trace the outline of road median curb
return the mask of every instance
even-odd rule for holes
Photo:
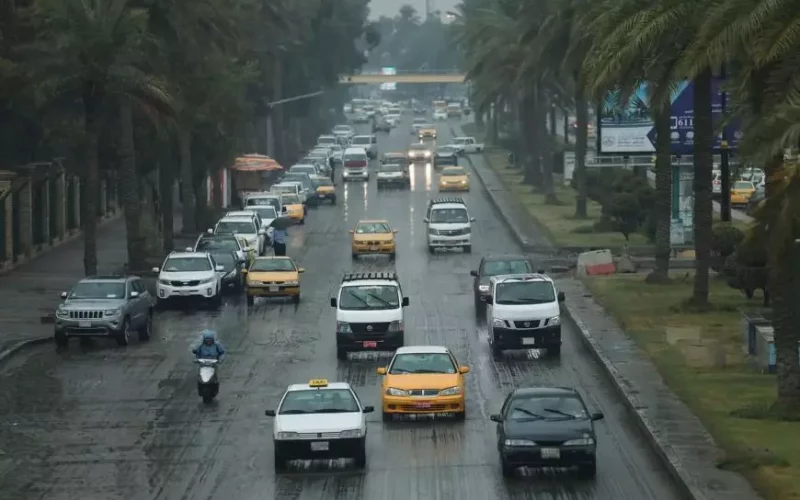
[[[13,355],[26,348],[47,343],[51,343],[53,339],[52,336],[43,336],[21,341],[14,344],[1,352],[0,353],[0,364],[8,360]]]
[[[737,491],[728,492],[720,490],[711,478],[698,477],[686,466],[679,450],[663,438],[668,434],[659,428],[654,421],[645,414],[647,409],[642,407],[640,400],[635,395],[641,392],[636,386],[620,375],[617,365],[609,358],[605,351],[575,310],[575,306],[569,304],[569,296],[562,309],[567,317],[577,326],[583,343],[600,366],[629,411],[633,416],[645,439],[668,470],[673,480],[690,499],[697,500],[756,500],[761,498],[750,488],[742,488]],[[514,239],[526,251],[531,245],[516,226],[497,199],[496,195],[487,185],[481,174],[480,169],[476,168],[471,160],[466,157],[501,219],[510,230]],[[698,420],[699,425],[707,443],[713,449],[717,448],[714,440]],[[734,474],[749,487],[744,478],[734,473],[717,469],[715,464],[708,465],[721,473]],[[678,398],[659,376],[659,383],[676,399]],[[610,318],[609,314],[590,297],[582,298],[595,304]],[[657,374],[655,366],[639,351],[644,361],[652,366],[653,371]],[[537,231],[546,240],[545,233],[537,227]],[[535,227],[539,225],[537,221],[531,220]],[[545,242],[552,247],[552,242]],[[633,342],[625,333],[626,338]],[[455,136],[455,130],[450,130]],[[611,320],[616,326],[616,321]]]

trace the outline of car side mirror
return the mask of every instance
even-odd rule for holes
[[[66,299],[68,297],[68,293],[66,292],[61,292],[60,296],[62,299]]]
[[[591,419],[593,421],[598,421],[604,419],[604,414],[601,412],[594,412],[593,414],[592,412]]]
[[[185,250],[187,252],[192,252],[193,250],[193,248],[191,247],[186,247]]]
[[[241,272],[242,274],[246,274],[248,273],[248,269],[242,269]]]
[[[428,219],[427,217],[423,219],[423,222],[427,224],[430,223],[429,217]]]
[[[470,370],[468,366],[460,366],[459,369],[459,373],[464,374],[469,373]]]
[[[332,298],[331,297],[330,302],[331,307],[337,307],[337,300],[336,298]]]
[[[213,234],[213,230],[212,228],[208,228],[206,232],[208,233],[206,234]]]
[[[139,297],[139,292],[135,291],[131,291],[130,296],[131,299]]]
[[[362,410],[363,413],[373,413],[375,409],[374,408],[373,406],[364,406]]]
[[[263,228],[262,228],[258,230],[258,234],[261,235],[266,235],[266,230]]]
[[[298,268],[298,273],[304,273],[306,271],[305,268]]]
[[[557,298],[558,302],[564,302],[565,300],[565,293],[563,292],[558,292]]]
[[[395,229],[394,231],[393,229],[393,233],[397,234],[398,232],[399,231]]]
[[[409,306],[409,304],[410,302],[408,297],[403,297],[402,302],[402,306],[405,307]]]
[[[384,367],[380,367],[376,369],[377,374],[380,375],[386,375],[387,371],[388,370]]]
[[[158,273],[160,272],[160,268],[158,267],[153,267],[151,270],[152,272],[157,274]]]
[[[489,304],[493,304],[493,297],[491,295],[487,295],[485,298],[486,303]]]
[[[471,217],[470,220],[470,222],[475,222],[477,220],[476,217]]]
[[[471,270],[470,273],[470,275],[474,277],[478,277],[478,271],[476,270]]]
[[[493,414],[489,416],[491,421],[500,423],[503,421],[501,415],[499,414]]]
[[[222,265],[216,265],[215,269],[218,273],[219,272],[225,271],[225,267]]]
[[[349,234],[353,235],[354,234],[354,230],[349,230]]]
[[[265,412],[265,416],[271,417],[275,417],[276,415],[276,414],[275,410],[266,410]]]

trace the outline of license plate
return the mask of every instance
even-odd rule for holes
[[[269,289],[270,292],[277,292],[279,291],[279,287],[277,286],[270,286]]]
[[[375,341],[365,341],[362,343],[364,348],[376,348],[377,346],[377,342]]]
[[[371,246],[370,249],[372,251],[378,251],[379,247],[375,246]]]
[[[179,295],[186,296],[188,296],[192,293],[191,292],[190,290],[180,290],[179,293]]]
[[[522,340],[522,344],[525,345],[535,345],[536,343],[536,339],[534,338],[523,338]]]
[[[311,447],[311,451],[328,451],[329,449],[329,442],[325,441],[321,441],[319,442],[312,442],[310,446]]]
[[[431,403],[425,402],[419,402],[421,403],[416,403],[415,407],[420,408],[427,409],[431,407]]]
[[[92,326],[92,322],[90,321],[79,321],[79,327],[82,328],[89,328]]]
[[[544,459],[560,459],[560,449],[556,448],[541,448],[541,457]]]

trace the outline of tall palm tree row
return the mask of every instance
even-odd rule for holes
[[[289,158],[287,129],[315,135],[326,123],[307,106],[271,107],[267,105],[282,95],[286,97],[334,88],[340,74],[350,73],[364,62],[364,49],[377,44],[367,22],[369,0],[43,0],[0,0],[0,122],[0,158],[12,165],[65,156],[67,168],[79,176],[83,188],[84,262],[86,274],[97,273],[96,227],[101,179],[114,179],[126,222],[129,268],[143,269],[156,241],[163,240],[163,250],[172,247],[172,186],[179,181],[183,231],[196,231],[206,215],[206,180],[209,174],[230,163],[238,154],[250,152],[268,153],[283,162]],[[276,142],[274,150],[266,151],[265,115],[273,114]],[[157,214],[151,195],[154,190],[160,194]]]
[[[462,0],[457,12],[457,38],[473,88],[476,109],[493,110],[492,119],[511,102],[518,111],[518,117],[526,180],[547,195],[552,192],[552,170],[549,157],[544,110],[563,105],[563,96],[570,95],[577,120],[576,151],[577,217],[586,216],[586,175],[584,156],[587,149],[588,106],[615,92],[624,105],[638,89],[645,88],[656,131],[655,270],[646,280],[652,284],[668,281],[670,243],[671,183],[670,105],[673,92],[684,80],[693,82],[694,130],[694,237],[697,262],[692,296],[686,302],[693,307],[709,307],[709,264],[711,256],[713,139],[720,133],[712,122],[713,78],[724,76],[727,99],[725,122],[736,120],[742,133],[738,152],[744,161],[765,167],[767,202],[757,215],[753,235],[766,246],[769,268],[769,286],[774,308],[778,375],[778,407],[800,413],[800,307],[800,193],[797,189],[797,166],[783,154],[800,144],[800,29],[800,13],[792,0],[667,0],[660,2],[637,0]]]

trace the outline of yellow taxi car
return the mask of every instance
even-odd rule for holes
[[[438,187],[439,191],[470,191],[470,174],[466,171],[464,167],[458,166],[449,166],[442,169],[439,179]]]
[[[752,182],[746,181],[736,181],[731,188],[731,205],[747,205],[750,198],[756,190],[755,186]]]
[[[393,259],[396,254],[396,240],[395,236],[398,230],[393,230],[387,220],[361,220],[357,224],[354,230],[350,231],[352,239],[352,255],[353,259],[357,259],[360,255],[369,254],[387,254]]]
[[[248,305],[253,305],[255,297],[289,297],[297,304],[300,300],[300,288],[299,275],[306,270],[298,267],[291,258],[284,256],[266,256],[256,258],[250,266],[241,272],[246,275],[246,292]]]
[[[302,201],[298,195],[294,194],[281,194],[281,203],[286,209],[285,215],[300,224],[305,224],[305,210]]]
[[[420,143],[415,143],[410,146],[408,154],[408,157],[411,162],[420,162],[424,161],[426,162],[431,161],[433,153],[429,147],[424,144]]]
[[[336,203],[336,196],[335,187],[332,180],[328,177],[322,176],[311,176],[312,182],[315,188],[315,194],[319,202],[326,200],[335,205]]]
[[[419,131],[418,136],[420,140],[429,139],[437,139],[437,131],[435,127],[422,127]]]
[[[377,374],[383,375],[382,392],[382,413],[384,421],[390,420],[393,415],[414,414],[454,414],[457,419],[463,420],[466,414],[465,399],[465,374],[469,372],[469,368],[458,364],[456,359],[447,347],[435,346],[406,346],[398,348],[388,366],[377,369]]]

